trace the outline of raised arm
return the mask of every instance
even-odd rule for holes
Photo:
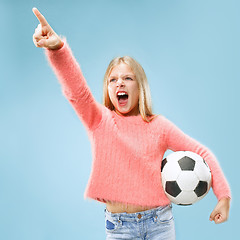
[[[103,106],[96,102],[90,90],[82,73],[79,65],[73,55],[66,41],[61,39],[53,30],[48,23],[42,14],[35,8],[33,8],[33,12],[38,19],[40,23],[37,27],[33,36],[33,40],[34,44],[38,47],[44,48],[47,50],[45,52],[52,67],[62,87],[63,93],[72,105],[85,126],[91,131],[95,129],[101,121],[102,115]]]

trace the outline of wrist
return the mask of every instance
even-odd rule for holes
[[[229,197],[224,197],[219,200],[222,201],[220,200],[229,201],[232,199]]]
[[[64,44],[64,43],[60,38],[59,40],[55,45],[49,46],[48,45],[48,49],[53,50],[58,50],[62,48]]]
[[[231,198],[229,197],[225,197],[221,198],[218,202],[224,204],[230,205]]]

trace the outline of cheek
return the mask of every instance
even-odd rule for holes
[[[139,93],[139,88],[137,87],[136,86],[134,90],[133,93],[134,91],[133,99],[134,103],[138,103],[139,99],[140,91]]]
[[[134,102],[136,105],[139,101],[139,94],[136,94],[134,98]]]
[[[108,94],[111,101],[115,100],[114,99],[114,90],[112,89],[113,88],[108,86]]]

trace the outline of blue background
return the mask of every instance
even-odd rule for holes
[[[34,1],[0,0],[1,53],[0,58],[1,73],[0,80],[0,210],[0,240],[51,240],[104,239],[104,205],[93,201],[83,199],[83,195],[91,167],[91,148],[85,129],[68,102],[63,96],[58,82],[47,62],[43,50],[35,47],[32,41],[32,35],[38,22],[31,10],[35,5],[44,14],[49,23],[57,33],[66,37],[97,101],[102,102],[102,82],[105,71],[111,59],[120,55],[130,55],[140,62],[147,73],[153,100],[154,112],[165,115],[185,132],[207,146],[215,153],[232,189],[233,198],[229,221],[220,225],[216,225],[207,219],[218,201],[212,191],[201,201],[190,207],[173,206],[178,240],[216,239],[237,238],[239,221],[239,167],[239,103],[240,73],[239,68],[240,44],[240,2],[236,0],[168,1],[139,0],[65,1],[48,0]]]

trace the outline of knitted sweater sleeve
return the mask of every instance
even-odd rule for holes
[[[48,60],[60,83],[62,87],[62,91],[65,96],[73,107],[87,129],[92,131],[97,127],[101,120],[102,116],[102,106],[96,102],[89,88],[83,75],[79,65],[74,57],[72,52],[65,39],[64,40],[64,45],[61,49],[57,50],[46,50],[45,52]]]
[[[170,121],[166,119],[167,133],[166,132],[167,145],[168,149],[172,150],[173,151],[191,151],[196,153],[200,155],[208,164],[210,168],[212,175],[212,187],[213,191],[217,198],[219,200],[225,197],[227,197],[231,198],[231,193],[229,185],[216,158],[214,154],[206,147],[197,141],[186,134]]]

